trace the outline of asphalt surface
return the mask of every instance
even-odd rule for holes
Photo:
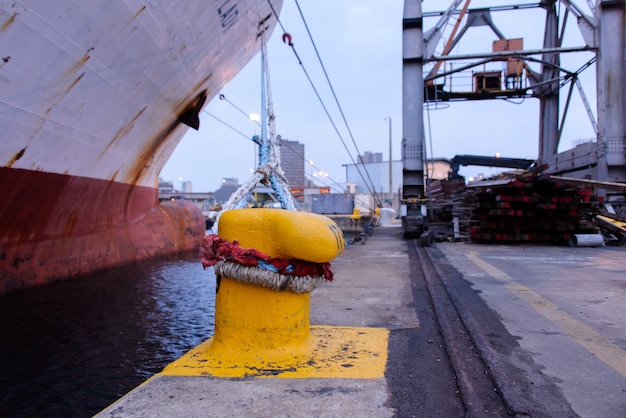
[[[546,246],[502,246],[439,242],[425,251],[435,265],[429,267],[412,241],[403,239],[400,227],[378,227],[364,245],[352,244],[332,264],[335,280],[316,289],[311,296],[311,324],[352,327],[372,327],[390,330],[384,377],[372,379],[307,379],[267,378],[220,379],[209,376],[155,376],[101,413],[100,416],[183,416],[330,417],[364,416],[371,417],[455,417],[478,416],[589,417],[626,417],[626,278],[623,248],[577,248]]]
[[[531,411],[533,407],[543,406],[546,416],[563,417],[573,416],[590,417],[626,417],[626,248],[605,246],[599,248],[537,245],[485,245],[466,243],[438,243],[437,247],[466,283],[470,283],[477,296],[499,319],[498,329],[503,329],[517,342],[511,345],[510,338],[500,339],[482,323],[475,324],[487,337],[483,351],[509,380],[511,393],[517,393],[519,404]],[[556,390],[567,405],[557,406],[536,387],[545,386],[546,390]],[[461,303],[472,299],[460,298]]]

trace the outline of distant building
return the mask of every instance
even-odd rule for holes
[[[215,201],[215,203],[220,204],[222,204],[226,203],[233,193],[237,190],[237,186],[233,186],[223,185],[218,189],[213,194]]]
[[[159,178],[158,188],[158,192],[161,193],[170,193],[174,191],[174,185],[172,181],[165,181],[161,178]]]
[[[222,181],[222,186],[233,186],[238,187],[238,178],[222,178],[221,183]]]
[[[173,181],[165,181],[161,178],[159,178],[158,187],[158,192],[161,193],[184,192],[182,193],[192,193],[192,181],[186,181],[182,182],[181,186],[182,190],[175,189]]]
[[[402,185],[403,176],[402,171],[402,160],[392,161],[391,179],[392,183],[390,192],[389,161],[382,161],[355,165],[351,164],[344,165],[346,168],[346,182],[349,188],[348,193],[361,194],[370,194],[375,191],[382,199],[386,203],[397,202],[399,191]],[[440,180],[447,179],[450,172],[450,161],[444,158],[436,158],[428,161],[428,173],[432,180]]]
[[[355,194],[370,194],[374,191],[380,195],[381,193],[385,199],[389,196],[389,161],[379,161],[381,162],[358,164],[346,164],[346,174],[347,192]],[[392,161],[392,193],[396,194],[402,183],[402,160]],[[372,183],[374,188],[376,190],[372,190]]]
[[[183,181],[182,184],[182,192],[187,193],[192,193],[192,182],[190,181]]]
[[[292,141],[281,138],[279,144],[280,144],[281,166],[285,176],[291,188],[296,188],[301,189],[306,185],[305,178],[305,146],[297,141]]]
[[[379,152],[380,153],[374,153],[370,151],[365,151],[363,155],[359,155],[358,158],[358,162],[359,164],[364,163],[375,163],[382,162],[383,160],[383,154]]]
[[[216,204],[222,204],[226,203],[231,196],[239,187],[238,182],[238,178],[222,178],[222,183],[220,188],[213,193],[214,199]]]

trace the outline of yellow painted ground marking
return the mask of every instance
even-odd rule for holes
[[[308,354],[294,356],[276,355],[274,359],[252,358],[243,359],[236,355],[220,357],[214,356],[211,350],[212,338],[191,350],[182,357],[169,365],[162,371],[160,375],[195,376],[208,376],[234,378],[241,377],[306,378],[340,378],[373,379],[384,377],[387,355],[389,330],[382,328],[365,328],[322,326],[311,326],[312,343]]]
[[[506,288],[528,303],[535,310],[558,327],[587,350],[626,379],[626,351],[614,344],[591,328],[575,319],[533,290],[517,282],[513,278],[482,259],[473,251],[465,256],[495,279],[505,284]]]

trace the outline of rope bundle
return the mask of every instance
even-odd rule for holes
[[[327,279],[321,276],[314,277],[310,276],[302,276],[300,277],[280,274],[257,267],[247,266],[235,262],[227,261],[219,261],[214,266],[216,276],[224,276],[238,281],[268,288],[275,291],[290,291],[294,293],[310,293],[320,284]]]
[[[257,168],[251,178],[245,183],[240,186],[231,196],[228,201],[224,204],[222,212],[234,208],[238,207],[239,204],[245,204],[245,198],[253,189],[258,183],[268,186],[272,186],[272,181],[271,176],[274,175],[278,180],[288,204],[291,208],[295,208],[295,204],[289,190],[286,179],[280,170],[280,166],[277,161],[272,161]]]
[[[333,275],[329,263],[317,263],[301,260],[287,260],[271,257],[253,248],[242,248],[237,241],[230,242],[214,234],[204,236],[200,249],[200,258],[204,268],[213,266],[217,277],[224,276],[242,282],[265,287],[277,291],[283,291],[288,290],[294,293],[301,293],[310,292],[325,280],[332,281]]]

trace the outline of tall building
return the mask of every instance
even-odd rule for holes
[[[292,141],[281,138],[279,144],[280,144],[281,166],[285,176],[291,188],[302,188],[306,185],[305,178],[305,146],[297,141]]]

